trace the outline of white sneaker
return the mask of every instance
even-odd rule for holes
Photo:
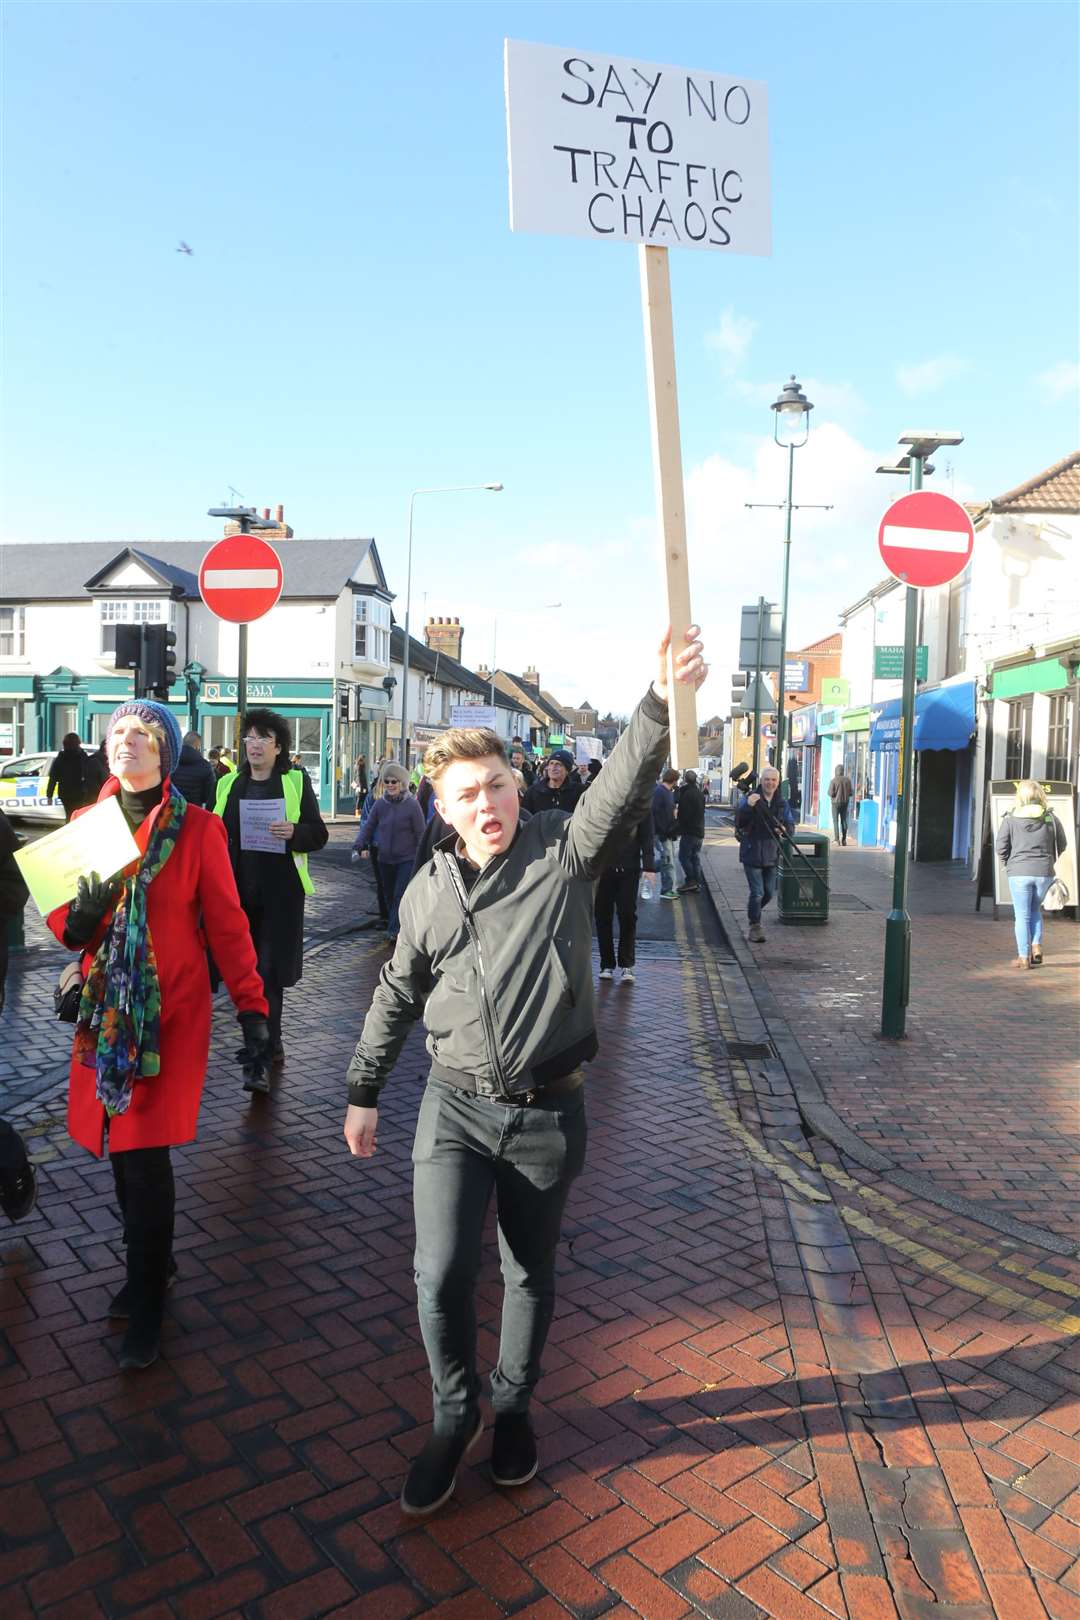
[[[759,922],[750,924],[748,935],[749,941],[755,943],[764,943],[766,937],[762,926]]]
[[[614,970],[609,968],[601,968],[599,975],[600,980],[610,980],[614,979]]]
[[[631,968],[624,968],[620,970],[620,982],[623,984],[631,984],[635,982],[635,971]]]

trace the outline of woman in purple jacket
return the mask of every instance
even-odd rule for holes
[[[380,778],[383,794],[362,826],[354,845],[355,851],[366,857],[371,840],[377,836],[380,872],[389,909],[387,932],[391,942],[397,938],[399,903],[413,871],[417,851],[425,830],[424,814],[416,800],[408,791],[408,775],[401,766],[390,763],[383,766]]]

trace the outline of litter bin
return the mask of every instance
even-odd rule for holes
[[[811,832],[796,832],[789,841],[797,853],[786,848],[781,856],[777,897],[778,919],[785,924],[825,924],[828,920],[828,888],[830,839],[828,835]]]

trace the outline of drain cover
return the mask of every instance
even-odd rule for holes
[[[775,1053],[771,1043],[758,1043],[728,1040],[726,1043],[727,1055],[749,1061],[765,1061],[774,1057]]]

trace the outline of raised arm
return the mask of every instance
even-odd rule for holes
[[[671,631],[665,635],[658,651],[659,667],[657,677],[637,708],[628,727],[590,790],[580,799],[567,826],[561,857],[573,875],[592,879],[600,873],[606,848],[611,842],[628,836],[650,807],[655,778],[668,753],[667,659]],[[675,659],[675,677],[681,683],[698,687],[707,675],[697,626],[688,629],[684,649]]]

